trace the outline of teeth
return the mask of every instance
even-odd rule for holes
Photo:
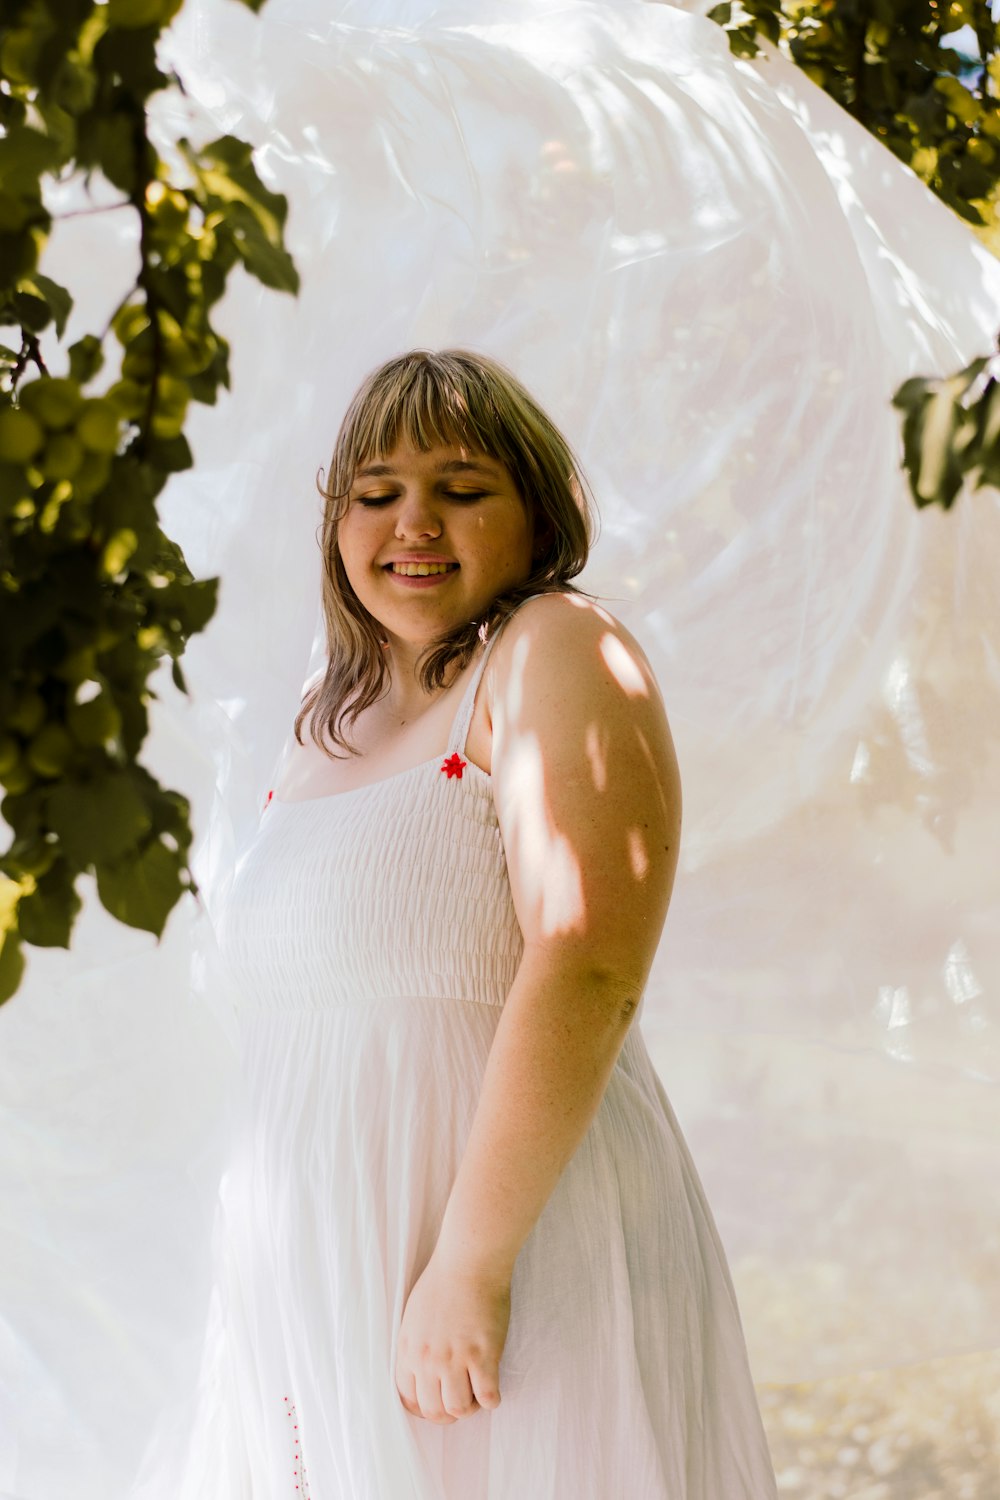
[[[450,571],[453,565],[449,564],[407,563],[395,563],[391,565],[393,572],[407,576],[426,576],[434,574],[441,574]]]

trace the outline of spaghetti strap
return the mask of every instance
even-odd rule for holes
[[[473,713],[478,688],[491,651],[508,620],[530,599],[540,597],[540,594],[533,594],[520,601],[515,607],[491,633],[487,640],[455,715],[448,741],[448,755],[456,752],[462,757],[465,753],[465,745]]]

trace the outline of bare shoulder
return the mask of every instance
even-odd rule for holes
[[[647,655],[632,633],[604,606],[577,594],[552,594],[529,600],[506,625],[493,654],[497,659],[492,698],[492,793],[507,860],[513,902],[526,944],[557,946],[640,989],[662,928],[677,863],[682,815],[679,770],[661,693]]]
[[[487,686],[495,768],[503,777],[503,760],[531,740],[555,776],[572,775],[575,766],[595,768],[615,756],[623,763],[641,761],[665,794],[678,804],[680,796],[679,768],[660,687],[645,651],[630,630],[604,606],[581,595],[563,593],[538,596],[523,605],[504,628],[491,659],[492,681]]]
[[[617,687],[616,696],[647,703],[654,717],[666,714],[660,687],[644,649],[633,633],[604,606],[580,594],[550,593],[528,600],[503,628],[486,673],[491,704],[500,696],[511,710],[516,699],[527,707],[527,690],[533,687],[547,696],[558,688],[557,697],[582,695],[585,701],[603,685]]]

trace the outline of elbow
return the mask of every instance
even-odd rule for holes
[[[612,1029],[626,1029],[639,1007],[645,987],[646,971],[638,972],[635,964],[607,955],[598,955],[581,950],[579,945],[535,943],[526,947],[522,961],[525,976],[531,975],[529,982],[551,993],[560,995],[563,1003],[574,1009],[584,1006],[597,1018],[602,1017]]]
[[[624,973],[621,969],[606,965],[591,965],[586,980],[588,988],[616,1022],[627,1027],[638,1009],[644,989],[644,982],[635,976]]]

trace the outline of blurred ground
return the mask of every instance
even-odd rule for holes
[[[793,1385],[758,1385],[757,1390],[775,1468],[781,1500],[1000,1500],[1000,1350],[932,1361],[899,1369],[873,1371]]]

